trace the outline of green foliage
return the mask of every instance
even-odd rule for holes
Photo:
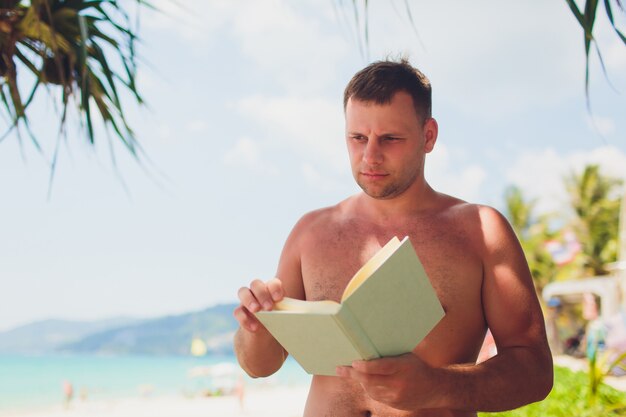
[[[534,215],[536,201],[526,199],[519,187],[512,186],[507,189],[505,195],[505,214],[517,235],[528,262],[538,293],[550,282],[565,277],[570,279],[575,276],[595,276],[608,274],[607,265],[616,261],[619,247],[618,234],[621,181],[602,175],[597,165],[588,165],[580,175],[573,174],[565,180],[565,185],[570,195],[572,208],[575,215],[575,219],[558,218],[550,214],[539,216]],[[561,240],[566,230],[573,230],[581,247],[581,252],[574,263],[563,266],[557,266],[544,245],[548,240]],[[555,220],[566,226],[559,229],[552,227]]]
[[[537,200],[527,201],[524,196],[520,188],[516,186],[509,186],[505,192],[505,198],[507,210],[507,216],[517,235],[522,238],[526,236],[532,224],[532,212]]]
[[[595,47],[600,63],[606,76],[606,71],[601,54],[593,33],[597,9],[600,2],[597,0],[586,0],[583,11],[578,8],[575,0],[565,0],[576,19],[583,30],[586,62],[585,71],[585,88],[588,107],[589,105],[589,55],[592,45]],[[625,10],[621,0],[604,0],[603,2],[606,13],[610,23],[616,34],[626,46],[626,37],[618,28],[615,23],[613,10],[617,10],[624,12]]]
[[[597,402],[593,405],[589,404],[589,378],[587,374],[582,372],[574,372],[565,368],[555,367],[555,376],[553,389],[549,396],[543,401],[526,406],[512,411],[497,413],[478,413],[482,417],[534,417],[538,416],[545,417],[597,417],[626,416],[626,394],[604,384],[599,384],[597,392]]]
[[[611,371],[614,369],[620,369],[623,373],[624,369],[624,359],[626,359],[626,352],[623,352],[615,357],[615,352],[609,351],[599,351],[597,340],[590,357],[588,361],[589,366],[588,373],[589,383],[588,400],[590,407],[596,407],[599,401],[600,388],[604,382],[606,376],[610,375]]]
[[[566,179],[566,185],[571,198],[571,204],[577,217],[574,223],[574,229],[582,246],[582,261],[585,274],[596,276],[607,274],[606,264],[617,261],[618,245],[618,231],[620,200],[618,193],[622,181],[601,175],[598,165],[588,165],[581,175],[572,175]]]
[[[40,86],[60,91],[61,108],[59,133],[63,132],[70,98],[75,102],[84,124],[89,142],[93,144],[95,140],[93,117],[96,113],[134,156],[138,157],[138,145],[125,117],[119,94],[120,89],[127,89],[140,104],[142,100],[135,83],[136,69],[135,45],[137,36],[126,11],[114,0],[22,0],[18,1],[3,1],[0,8],[0,102],[9,121],[9,128],[0,139],[15,131],[20,139],[20,127],[26,128],[35,146],[40,149],[39,143],[30,130],[28,123],[27,110]],[[18,86],[31,79],[35,80],[25,96]],[[145,0],[134,0],[138,5],[148,5]],[[118,64],[122,71],[114,70],[111,62]],[[29,71],[32,76],[25,76]]]
[[[557,274],[558,269],[550,254],[545,247],[545,242],[558,236],[559,231],[552,231],[549,226],[550,216],[534,217],[533,213],[536,200],[526,200],[520,188],[512,186],[505,191],[506,215],[519,239],[527,260],[537,291],[541,292],[544,286],[553,280]]]

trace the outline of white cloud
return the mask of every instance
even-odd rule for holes
[[[227,39],[236,43],[231,53],[245,57],[257,73],[271,77],[271,81],[293,92],[311,92],[326,86],[338,77],[335,64],[348,53],[351,46],[341,35],[339,24],[332,19],[332,5],[328,3],[276,0],[243,1],[239,0],[188,0],[182,3],[165,0],[155,0],[155,5],[162,13],[147,12],[143,23],[150,29],[170,32],[185,42],[191,42],[201,55],[209,43],[216,44]]]
[[[475,164],[467,165],[463,166],[461,160],[453,155],[457,153],[455,149],[449,149],[446,145],[438,144],[433,152],[427,155],[426,162],[426,177],[431,185],[437,190],[463,199],[470,202],[476,202],[480,201],[480,196],[481,187],[487,175],[484,169]]]
[[[301,166],[301,172],[304,177],[306,182],[312,187],[324,192],[335,191],[345,188],[345,184],[343,184],[327,175],[320,173],[316,166],[315,166],[310,163],[303,163]]]
[[[575,20],[565,5],[557,2],[534,1],[510,2],[479,1],[457,2],[450,8],[450,2],[421,2],[411,8],[420,39],[416,37],[406,19],[401,19],[388,4],[372,2],[371,36],[375,58],[406,50],[410,55],[411,62],[423,70],[431,78],[435,96],[463,112],[482,119],[509,117],[511,113],[552,106],[580,93],[584,75],[584,60],[582,36]]]
[[[320,12],[313,19],[304,5],[282,0],[266,0],[246,3],[234,17],[233,24],[233,32],[240,42],[243,53],[254,61],[258,70],[262,70],[271,76],[272,82],[276,82],[292,92],[306,93],[319,90],[337,78],[338,74],[334,63],[340,60],[349,50],[349,44],[339,35],[335,21],[330,32],[322,27],[329,20]],[[314,9],[320,9],[319,4]]]
[[[156,132],[158,139],[163,142],[167,142],[171,140],[173,138],[173,134],[172,129],[168,124],[163,123],[158,125]]]
[[[611,25],[609,20],[604,11],[600,11],[594,27],[594,36],[598,45],[611,79],[623,74],[626,69],[626,47],[617,34]],[[619,17],[615,21],[619,28]],[[613,15],[617,17],[621,15],[621,12]],[[622,27],[622,33],[625,33]]]
[[[617,37],[615,34],[615,39],[606,49],[604,56],[605,63],[609,71],[609,75],[612,79],[613,73],[618,74],[622,71],[626,71],[626,47]]]
[[[228,26],[228,22],[232,20],[238,9],[244,7],[241,1],[233,0],[186,0],[182,2],[176,2],[168,0],[155,0],[151,2],[158,11],[143,10],[141,17],[141,24],[150,29],[165,31],[173,35],[180,37],[183,41],[203,44],[215,38],[215,33],[223,27]]]
[[[550,147],[539,151],[528,151],[519,156],[507,173],[507,179],[522,188],[529,198],[538,198],[537,210],[541,212],[560,211],[568,208],[568,196],[564,186],[564,179],[574,173],[580,173],[587,164],[599,164],[602,174],[614,177],[626,179],[626,154],[619,149],[612,146],[606,146],[587,151],[578,151],[565,154],[560,154]]]
[[[208,129],[208,125],[206,121],[197,119],[196,120],[192,120],[187,122],[185,126],[185,128],[188,132],[195,133],[203,133],[207,131]]]
[[[275,175],[279,174],[277,168],[262,160],[261,153],[258,143],[248,138],[240,138],[237,142],[234,147],[225,153],[223,157],[223,161],[225,165],[235,167],[244,167],[258,173],[264,174]]]
[[[589,114],[586,114],[586,118],[588,126],[592,132],[596,132],[603,136],[609,136],[616,132],[616,126],[614,120],[609,117],[596,116],[598,115],[589,116]]]
[[[318,98],[308,99],[304,98],[286,97],[281,98],[255,96],[244,99],[238,104],[238,108],[247,116],[254,120],[269,131],[273,140],[277,141],[284,145],[291,147],[306,158],[312,158],[323,161],[335,169],[340,170],[344,168],[347,160],[344,138],[344,130],[343,111],[341,103],[334,103],[326,99]]]
[[[559,210],[566,204],[567,196],[563,187],[563,179],[567,171],[567,164],[565,158],[551,148],[536,152],[526,152],[519,156],[506,174],[508,181],[522,188],[529,198],[539,198],[537,209],[542,212]]]
[[[626,155],[624,151],[613,146],[604,146],[588,151],[583,151],[575,152],[567,156],[567,160],[569,164],[575,172],[581,172],[587,164],[596,164],[600,166],[603,174],[618,178],[626,179]]]

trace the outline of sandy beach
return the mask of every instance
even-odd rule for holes
[[[143,416],[158,417],[184,416],[189,417],[241,417],[245,416],[264,417],[301,417],[308,391],[308,386],[287,387],[283,386],[273,386],[271,387],[257,387],[247,390],[242,409],[236,396],[186,398],[181,396],[134,398],[105,401],[76,401],[72,403],[69,409],[59,406],[36,411],[7,414],[0,413],[0,416],[23,417],[139,417]]]

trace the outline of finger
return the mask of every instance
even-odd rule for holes
[[[348,366],[338,366],[336,369],[336,374],[341,377],[348,378],[360,383],[367,391],[377,387],[384,386],[387,377],[382,375],[369,374],[361,372],[352,367]]]
[[[353,377],[353,373],[354,371],[352,367],[348,366],[337,366],[336,369],[336,375],[340,377],[349,378],[355,379]]]
[[[266,284],[260,280],[256,279],[250,284],[250,288],[254,296],[261,306],[263,310],[272,310],[274,303]]]
[[[258,312],[261,308],[260,304],[250,289],[246,287],[241,287],[238,292],[238,297],[242,306],[248,310],[253,313]]]
[[[365,374],[376,375],[391,375],[398,372],[402,359],[398,357],[389,357],[385,358],[375,359],[367,361],[354,361],[352,364],[353,369]]]
[[[282,283],[278,278],[274,278],[269,280],[266,284],[272,298],[274,302],[278,302],[284,298],[284,291]]]
[[[260,324],[258,320],[254,316],[253,314],[248,311],[245,307],[239,306],[234,310],[233,314],[235,318],[239,323],[242,328],[251,332],[256,332],[259,328]]]

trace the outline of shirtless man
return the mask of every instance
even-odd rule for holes
[[[258,280],[239,290],[240,305],[234,313],[240,325],[235,340],[235,350],[240,364],[250,376],[259,377],[271,375],[281,367],[288,354],[251,313],[268,309],[285,296],[309,300],[328,299],[338,301],[350,276],[393,236],[409,236],[446,312],[445,317],[412,352],[401,356],[355,362],[350,366],[337,368],[337,377],[313,376],[304,417],[342,417],[475,416],[477,411],[497,411],[510,409],[544,399],[551,389],[553,376],[551,355],[547,344],[543,318],[523,252],[508,222],[493,208],[469,203],[433,190],[424,178],[425,155],[434,149],[438,133],[438,125],[431,115],[431,87],[426,77],[407,63],[386,61],[372,64],[355,75],[346,88],[344,98],[347,146],[354,178],[363,191],[333,206],[308,213],[297,223],[287,240],[280,259],[276,278],[265,282]],[[487,329],[491,329],[498,351],[497,356],[477,365],[476,360]]]

